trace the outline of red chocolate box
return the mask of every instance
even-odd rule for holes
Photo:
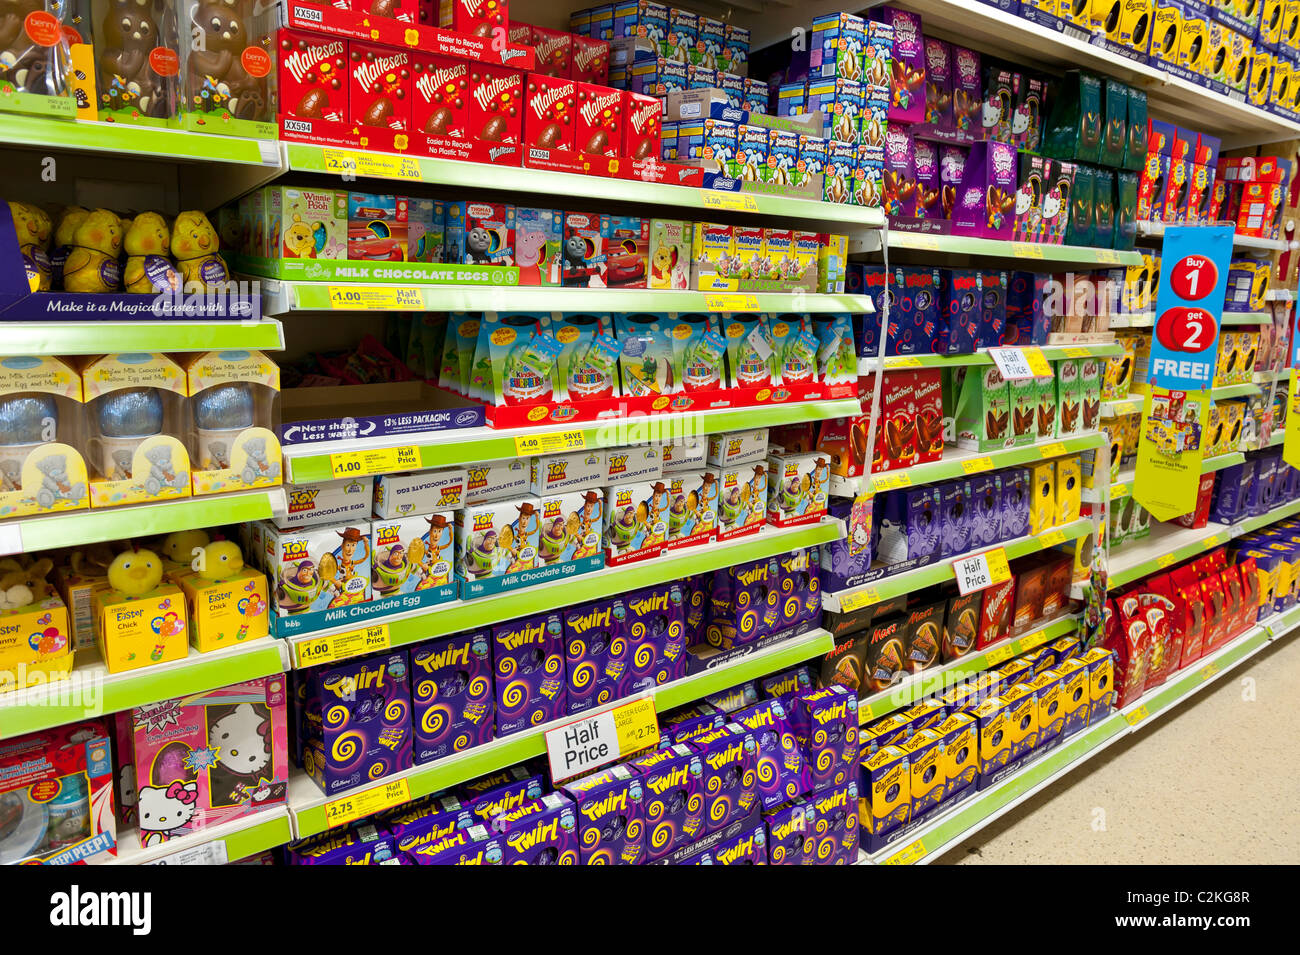
[[[518,71],[474,62],[471,66],[469,93],[469,117],[468,126],[471,137],[490,143],[517,143],[521,142],[524,98],[523,74]]]
[[[572,47],[570,55],[569,77],[575,81],[607,86],[609,77],[610,44],[606,41],[575,35],[572,38]]]
[[[353,12],[386,18],[406,22],[418,22],[419,18],[417,0],[351,0],[350,8]]]
[[[569,78],[572,43],[575,37],[567,32],[538,27],[534,27],[532,33],[532,41],[536,62],[534,73],[560,78]]]
[[[527,100],[523,130],[523,141],[528,146],[551,150],[555,149],[573,151],[575,144],[576,128],[574,122],[576,98],[576,84],[570,80],[548,75],[530,74],[527,83]]]
[[[623,95],[624,121],[620,155],[635,160],[658,158],[661,154],[661,128],[663,101],[658,98],[625,91]]]
[[[617,156],[622,145],[623,129],[623,91],[587,83],[576,83],[577,119],[575,144],[578,151],[593,156]]]
[[[279,32],[279,91],[281,107],[280,118],[281,128],[288,138],[318,139],[343,143],[350,138],[348,40],[282,28]]]
[[[486,38],[492,37],[495,28],[508,29],[509,20],[508,0],[439,0],[439,24],[454,31]]]
[[[408,53],[404,50],[353,41],[350,45],[351,82],[349,91],[350,121],[355,125],[373,130],[405,131],[409,129],[411,114],[411,99],[408,94],[411,73]],[[364,136],[369,131],[362,128],[361,132]]]
[[[469,136],[469,89],[470,65],[468,61],[416,51],[411,57],[411,69],[413,76],[412,131],[417,134],[465,139]]]

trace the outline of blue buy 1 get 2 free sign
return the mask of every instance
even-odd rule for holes
[[[1230,226],[1169,226],[1165,230],[1161,262],[1161,277],[1156,299],[1155,326],[1148,369],[1150,383],[1155,386],[1178,391],[1209,390],[1212,385],[1217,356],[1217,340],[1231,257],[1234,229]]]

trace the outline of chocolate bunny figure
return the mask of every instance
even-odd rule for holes
[[[0,83],[12,83],[16,90],[43,95],[60,95],[65,91],[64,76],[67,65],[67,44],[45,47],[33,42],[24,28],[27,17],[32,13],[51,10],[46,0],[0,0]],[[59,8],[49,11],[62,18]]]
[[[191,32],[193,47],[188,57],[186,87],[187,107],[198,112],[226,112],[238,119],[261,119],[266,111],[266,94],[264,82],[249,75],[243,61],[243,53],[249,45],[246,15],[250,12],[247,4],[238,0],[199,0],[190,7]]]
[[[104,47],[99,59],[101,97],[109,109],[135,108],[141,115],[158,118],[167,117],[172,111],[165,93],[164,80],[152,67],[149,60],[150,52],[156,47],[174,45],[160,41],[158,24],[155,18],[152,0],[114,0],[103,21]]]

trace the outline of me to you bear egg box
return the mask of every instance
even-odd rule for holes
[[[0,865],[23,864],[57,865],[82,864],[117,853],[116,821],[114,813],[112,756],[108,733],[99,721],[68,724],[0,742]]]
[[[0,359],[0,519],[89,507],[88,475],[84,456],[85,444],[82,379],[72,367],[60,359],[47,357],[12,357]]]
[[[412,735],[411,702],[406,653],[380,653],[363,659],[312,668],[304,678],[307,683],[302,726],[304,771],[327,795],[410,768],[412,764]]]
[[[148,847],[285,802],[288,768],[285,676],[277,674],[206,692],[136,707],[131,713],[138,823],[141,846]],[[122,753],[118,760],[131,759],[131,754]]]
[[[191,420],[189,433],[193,464],[192,481],[195,495],[281,485],[283,472],[280,445],[273,430],[278,420],[279,368],[260,351],[233,349],[196,355],[186,371]]]
[[[91,507],[102,507],[192,496],[190,457],[178,435],[187,433],[187,381],[185,371],[165,354],[125,353],[102,356],[91,361],[81,372],[88,421],[88,437],[85,445],[89,458]]]

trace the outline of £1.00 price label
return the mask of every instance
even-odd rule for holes
[[[424,308],[423,296],[419,288],[409,288],[377,286],[328,286],[327,293],[331,309],[349,311],[384,311],[401,310],[405,311],[420,310]]]
[[[648,696],[617,704],[546,732],[545,739],[552,779],[556,782],[573,778],[615,761],[623,756],[657,746],[659,741],[657,715],[653,699]]]
[[[990,551],[973,555],[954,562],[953,566],[956,582],[962,595],[966,595],[1009,580],[1011,576],[1005,551],[1002,547]]]
[[[386,649],[390,646],[390,632],[387,624],[377,624],[350,631],[310,639],[297,644],[297,666],[302,667],[313,666],[350,658]]]
[[[702,205],[707,208],[723,209],[732,211],[759,212],[757,201],[753,195],[710,189],[702,189]]]
[[[332,476],[337,479],[370,475],[391,473],[420,468],[421,461],[419,449],[413,446],[362,451],[331,454],[330,461]]]

